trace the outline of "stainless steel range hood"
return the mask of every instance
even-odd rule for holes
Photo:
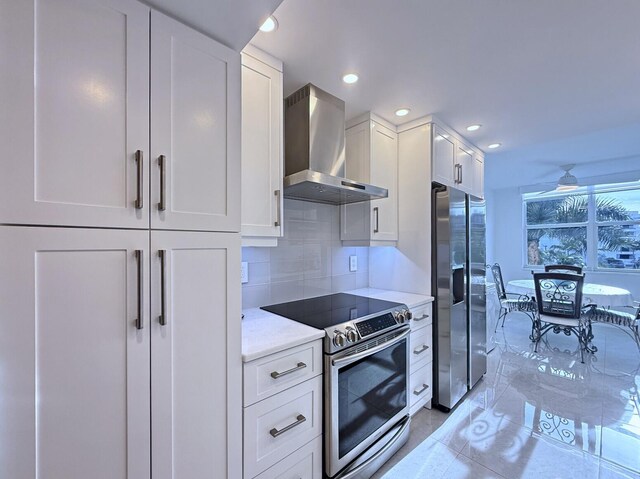
[[[386,189],[345,179],[345,102],[311,84],[308,84],[285,99],[285,164],[284,197],[299,200],[331,204],[349,204],[387,197],[389,193]]]

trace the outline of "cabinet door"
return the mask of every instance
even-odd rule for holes
[[[473,162],[473,187],[471,193],[475,196],[480,198],[484,198],[484,162],[482,157],[475,154]]]
[[[242,237],[280,237],[282,233],[282,207],[283,153],[282,143],[283,95],[282,72],[248,55],[242,54]]]
[[[371,136],[371,162],[370,167],[371,175],[370,180],[372,184],[388,189],[388,198],[375,200],[370,202],[372,228],[371,232],[373,240],[394,241],[398,240],[398,163],[397,134],[372,121]]]
[[[0,476],[13,479],[52,478],[141,479],[150,477],[150,395],[148,298],[148,231],[40,228],[0,226],[0,265],[13,273],[0,275],[0,361],[2,365],[2,400],[0,404]]]
[[[151,19],[151,227],[158,229],[203,230],[210,231],[239,231],[240,225],[240,61],[239,54],[153,10]]]
[[[474,164],[473,151],[465,145],[460,142],[457,146],[456,163],[458,166],[457,187],[466,192],[471,192],[474,185]]]
[[[371,137],[371,121],[365,121],[347,129],[345,133],[345,175],[348,179],[364,183],[370,183]],[[357,241],[365,245],[370,242],[372,235],[372,214],[369,202],[350,204],[340,206],[340,239],[344,241]]]
[[[456,178],[454,171],[456,162],[455,159],[455,147],[452,136],[435,126],[433,130],[433,153],[432,166],[433,180],[444,185],[452,186],[456,185],[454,178]]]
[[[76,0],[2,1],[0,20],[0,42],[3,46],[3,71],[0,83],[0,167],[0,223],[149,228],[148,195],[149,95],[149,8],[132,0],[96,0],[91,2]]]
[[[200,479],[241,477],[242,451],[242,389],[240,277],[240,234],[219,233],[151,231],[151,292],[152,422],[152,470],[154,479]]]

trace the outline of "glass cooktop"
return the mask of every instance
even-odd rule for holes
[[[319,329],[323,329],[394,308],[400,308],[403,304],[343,293],[329,295],[267,306],[260,308],[273,313]]]

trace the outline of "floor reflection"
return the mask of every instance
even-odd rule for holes
[[[595,343],[600,349],[581,364],[575,339],[557,335],[540,344],[537,354],[528,339],[530,321],[525,316],[518,322],[514,316],[499,333],[499,346],[488,356],[488,370],[485,377],[449,415],[433,410],[423,410],[413,417],[411,438],[406,446],[376,474],[374,478],[428,479],[447,478],[554,478],[577,477],[584,479],[628,478],[640,479],[640,402],[638,396],[640,381],[640,354],[635,343],[616,328],[601,324],[594,327]]]

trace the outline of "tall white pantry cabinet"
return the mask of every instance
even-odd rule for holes
[[[2,478],[192,479],[242,476],[242,437],[240,261],[240,54],[133,0],[0,0],[0,41],[3,51],[0,91],[0,297],[0,472]]]

